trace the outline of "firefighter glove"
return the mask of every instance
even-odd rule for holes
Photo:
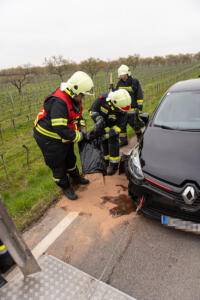
[[[102,136],[102,141],[104,141],[108,139],[109,139],[110,135],[109,137],[109,133],[107,133]]]
[[[94,132],[97,133],[102,134],[100,133],[104,130],[105,124],[104,118],[102,116],[98,116],[96,119],[96,122],[94,128]]]

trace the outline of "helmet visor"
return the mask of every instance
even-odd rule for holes
[[[92,88],[90,91],[83,92],[81,93],[85,95],[89,95],[93,96],[94,94]]]
[[[123,108],[115,106],[114,107],[119,111],[121,111],[125,113],[128,113],[131,108],[131,106],[121,107]]]

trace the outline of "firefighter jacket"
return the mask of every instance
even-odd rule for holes
[[[98,117],[98,116],[102,116],[104,119],[106,126],[104,129],[106,133],[108,133],[111,128],[113,132],[114,130],[116,134],[120,134],[122,127],[123,129],[124,121],[124,114],[126,114],[126,112],[122,112],[122,111],[115,108],[110,101],[106,101],[107,96],[108,98],[108,93],[104,93],[97,98],[92,105],[89,110],[90,115],[92,119],[93,119],[95,123]]]
[[[125,89],[129,92],[132,99],[131,107],[133,111],[136,107],[137,108],[140,110],[142,110],[143,104],[143,94],[141,86],[138,80],[138,79],[133,78],[130,76],[129,75],[127,81],[123,81],[122,79],[119,80],[116,87],[116,91],[118,89]]]
[[[82,104],[79,102],[75,102],[66,92],[62,91],[58,87],[58,89],[47,97],[44,102],[44,105],[40,111],[34,123],[35,129],[35,133],[43,136],[44,139],[51,140],[53,139],[58,142],[68,143],[69,142],[78,142],[80,139],[80,134],[79,129],[81,125],[85,126],[85,122],[82,117]]]

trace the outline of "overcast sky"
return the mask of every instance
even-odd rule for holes
[[[0,58],[0,69],[14,67],[28,63],[35,65],[42,65],[45,57],[62,55],[65,59],[71,59],[77,62],[92,57],[103,59],[116,59],[120,57],[126,57],[129,55],[138,54],[143,57],[159,55],[186,53],[196,53],[200,51],[200,0],[144,0],[70,0],[0,0],[0,49],[1,53]]]

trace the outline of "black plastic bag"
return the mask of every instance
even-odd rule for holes
[[[83,173],[86,174],[101,173],[106,176],[106,166],[103,153],[101,147],[101,139],[99,138],[91,141],[83,140],[83,141],[79,143],[79,150],[82,168]]]

